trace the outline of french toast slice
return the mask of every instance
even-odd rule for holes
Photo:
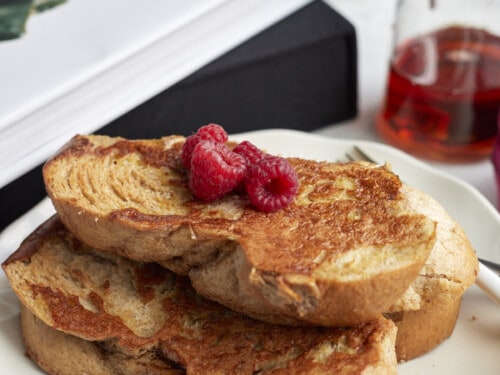
[[[295,200],[286,208],[270,213],[257,212],[243,195],[229,194],[216,202],[204,203],[194,198],[188,187],[188,176],[181,166],[180,154],[185,137],[172,136],[154,140],[134,140],[91,135],[77,135],[44,165],[43,173],[47,192],[64,224],[77,238],[96,249],[110,252],[140,261],[158,262],[176,273],[189,276],[195,289],[201,294],[239,312],[271,323],[340,326],[356,324],[376,317],[390,308],[403,294],[426,261],[435,241],[435,222],[411,209],[400,180],[387,167],[356,163],[339,164],[292,158],[288,159],[297,173],[300,186]]]
[[[142,263],[109,253],[93,250],[76,239],[54,216],[34,231],[2,265],[12,287],[22,303],[22,330],[28,353],[46,372],[61,374],[87,373],[108,374],[164,373],[209,374],[322,374],[330,373],[347,374],[393,374],[397,372],[395,350],[396,329],[391,321],[380,316],[373,320],[350,328],[290,327],[265,323],[234,312],[197,294],[186,279],[154,263]]]
[[[407,190],[409,205],[416,211],[429,217],[437,223],[436,236],[436,242],[426,262],[413,282],[403,296],[385,315],[393,320],[398,328],[396,347],[397,356],[399,361],[407,361],[426,353],[437,346],[452,334],[457,321],[463,295],[468,288],[474,283],[478,272],[478,261],[477,256],[470,242],[463,229],[447,212],[443,206],[426,194],[418,190],[402,187]]]

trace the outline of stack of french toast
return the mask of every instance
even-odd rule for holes
[[[435,348],[453,332],[464,291],[474,282],[478,267],[477,258],[463,230],[433,198],[401,182],[388,166],[359,162],[338,163],[292,158],[285,159],[297,176],[298,187],[291,203],[268,213],[253,206],[247,195],[238,188],[211,201],[197,198],[190,187],[190,173],[183,165],[184,136],[172,136],[151,140],[135,140],[97,135],[76,135],[44,165],[43,174],[47,192],[58,213],[38,227],[2,265],[12,287],[21,302],[21,329],[28,356],[49,374],[396,374],[398,362],[411,360]],[[237,144],[226,142],[230,150]]]

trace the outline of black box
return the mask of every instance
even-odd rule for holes
[[[98,131],[103,134],[123,136],[129,138],[154,138],[169,134],[190,134],[205,123],[214,122],[223,125],[229,133],[233,133],[267,128],[284,128],[310,130],[354,117],[357,112],[357,63],[355,30],[351,24],[329,6],[321,1],[314,1],[283,20],[270,27],[173,86],[123,115]],[[45,195],[40,165],[28,173],[0,189],[0,230],[41,200]]]

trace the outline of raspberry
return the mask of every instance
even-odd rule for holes
[[[196,134],[205,140],[212,140],[219,143],[224,143],[228,141],[228,136],[226,132],[223,127],[217,124],[210,123],[199,128]]]
[[[293,168],[286,159],[266,154],[259,149],[249,141],[243,141],[231,151],[226,145],[228,136],[224,129],[219,125],[211,123],[201,127],[196,133],[186,138],[182,151],[181,156],[184,167],[190,171],[189,185],[192,192],[197,198],[207,201],[215,201],[230,191],[240,193],[247,192],[251,203],[258,209],[265,212],[272,212],[287,206],[294,198],[298,189],[298,178]]]
[[[246,160],[248,166],[258,163],[265,155],[262,151],[250,142],[248,141],[243,141],[237,145],[233,150],[235,152],[243,156]]]
[[[228,136],[226,132],[221,125],[214,124],[209,124],[203,126],[199,128],[196,134],[191,135],[187,137],[183,146],[181,156],[184,168],[189,170],[191,166],[191,159],[192,153],[196,145],[202,140],[211,140],[220,143],[224,143],[228,140]]]
[[[194,148],[192,153],[191,162],[190,188],[194,195],[200,199],[207,201],[213,201],[219,199],[225,194],[233,190],[242,180],[246,173],[246,163],[243,157],[233,152],[223,143],[218,143],[211,140],[201,140]]]
[[[195,147],[202,139],[197,135],[191,135],[186,138],[185,142],[182,147],[182,149],[181,156],[183,165],[185,169],[189,170],[191,166],[191,159],[192,153]]]
[[[245,180],[245,187],[251,203],[258,209],[265,212],[273,212],[285,207],[293,201],[298,189],[298,178],[293,168],[286,159],[274,156],[266,156],[248,170]]]

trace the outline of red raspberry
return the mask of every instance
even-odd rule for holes
[[[207,140],[202,140],[195,146],[192,154],[191,163],[190,188],[194,195],[200,199],[207,201],[213,201],[219,199],[225,194],[233,190],[242,180],[246,173],[246,163],[243,157],[231,151],[225,144]]]
[[[212,140],[219,143],[225,143],[228,139],[228,135],[222,126],[215,124],[211,123],[203,126],[199,128],[196,134],[205,140]]]
[[[185,142],[182,147],[182,149],[181,156],[183,165],[185,169],[189,170],[191,166],[191,159],[192,153],[195,147],[202,139],[197,135],[191,135],[186,138]]]
[[[246,160],[248,166],[250,166],[258,163],[265,155],[262,151],[250,142],[248,141],[243,141],[237,145],[232,151],[235,152],[243,156]]]
[[[220,143],[224,143],[228,140],[228,136],[225,130],[220,125],[214,124],[209,124],[203,126],[199,128],[196,134],[191,135],[187,137],[183,146],[181,156],[184,168],[189,170],[191,166],[191,159],[192,153],[196,145],[202,140],[211,140]]]
[[[251,203],[258,209],[265,212],[273,212],[285,207],[293,201],[298,189],[298,178],[293,168],[286,159],[279,157],[271,156],[267,156],[259,161],[259,163],[249,168],[245,181],[245,187]]]

